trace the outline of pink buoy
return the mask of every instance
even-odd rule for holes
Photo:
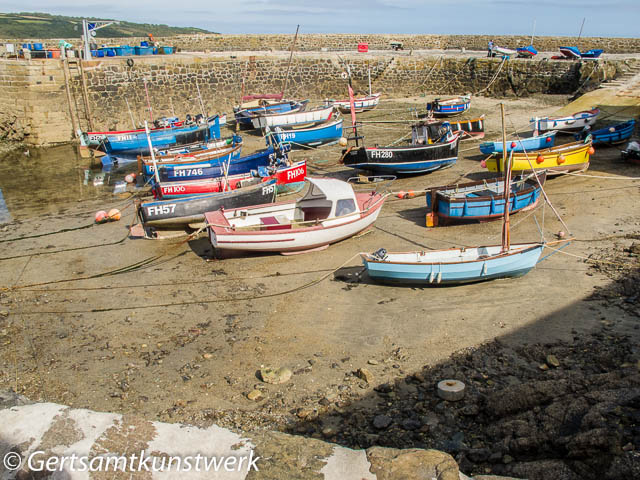
[[[111,209],[108,213],[108,220],[113,221],[117,221],[121,219],[121,212],[117,209],[113,208],[115,209]]]
[[[98,211],[95,215],[95,222],[99,224],[102,223],[106,222],[108,216],[106,211]]]
[[[136,173],[132,173],[125,176],[125,182],[130,184],[135,182],[136,177]]]
[[[559,231],[558,233],[558,237],[560,238],[564,238],[565,236],[565,232],[563,231]]]
[[[482,160],[480,163],[481,168],[487,168],[486,160]]]

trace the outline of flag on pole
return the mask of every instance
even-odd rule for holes
[[[356,126],[356,115],[355,108],[354,93],[352,88],[351,85],[348,85],[350,108],[352,124],[355,132]]]

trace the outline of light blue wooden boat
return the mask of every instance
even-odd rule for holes
[[[274,136],[281,142],[285,144],[290,144],[294,149],[299,148],[324,146],[336,144],[342,136],[343,126],[343,120],[339,119],[304,128],[293,128],[282,126],[275,127]]]
[[[388,253],[383,248],[371,254],[361,254],[363,263],[369,275],[373,280],[385,283],[395,283],[418,284],[428,286],[469,283],[501,278],[522,276],[531,270],[539,260],[544,244],[538,243],[512,245],[506,252],[501,245],[433,251],[398,253]]]
[[[556,131],[550,131],[542,135],[530,137],[518,140],[509,140],[506,142],[507,152],[515,151],[513,152],[533,151],[545,148],[553,147],[555,142]],[[482,142],[479,147],[482,153],[487,155],[495,153],[503,153],[503,145],[502,141],[496,141],[494,142]]]
[[[585,130],[575,135],[576,140],[580,140],[585,139],[588,135],[592,135],[592,144],[596,145],[599,144],[612,144],[621,143],[629,139],[633,133],[635,128],[635,120],[630,120],[625,122],[593,131]]]

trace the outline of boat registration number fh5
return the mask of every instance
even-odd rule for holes
[[[264,186],[262,189],[262,195],[266,195],[271,194],[275,192],[275,184],[271,184],[271,185]]]
[[[393,152],[390,150],[381,150],[373,149],[375,150],[371,150],[371,154],[372,158],[381,159],[388,159],[393,157]]]
[[[156,205],[147,207],[147,215],[151,216],[155,215],[159,215],[168,214],[174,213],[176,204],[169,204],[165,205]]]

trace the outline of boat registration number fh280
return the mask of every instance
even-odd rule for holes
[[[393,157],[393,152],[390,150],[383,150],[373,149],[372,151],[371,149],[371,154],[372,158],[381,159],[388,159]]]
[[[147,216],[160,215],[164,215],[174,213],[176,204],[167,204],[165,205],[156,205],[147,207]]]

